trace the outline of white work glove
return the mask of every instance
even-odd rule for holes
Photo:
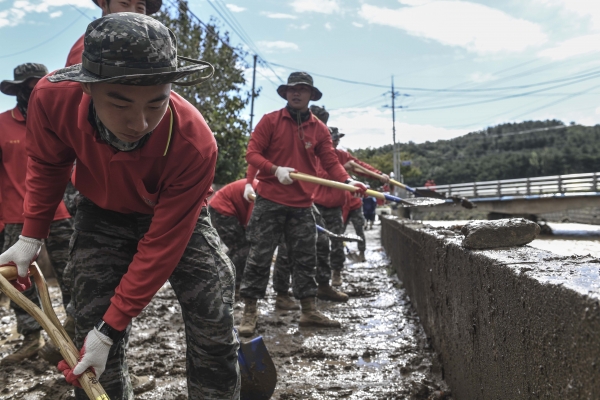
[[[6,251],[0,255],[0,265],[5,265],[9,264],[16,265],[18,273],[17,285],[13,284],[18,290],[22,291],[29,288],[31,284],[28,274],[28,270],[30,265],[38,256],[43,243],[42,240],[27,237],[20,235],[18,241]]]
[[[355,187],[359,189],[354,192],[353,191],[353,196],[358,198],[365,197],[367,188],[363,183],[352,179],[348,180],[346,183]]]
[[[77,379],[89,368],[95,374],[97,380],[105,370],[110,349],[114,341],[94,327],[87,335],[83,346],[80,351],[79,361],[72,370],[64,359],[58,364],[58,368],[63,374],[67,382],[73,384],[74,386],[81,387]]]
[[[297,171],[293,168],[285,167],[277,167],[276,172],[275,170],[275,175],[278,179],[281,184],[285,185],[289,185],[293,183],[293,179],[290,177],[290,173]]]
[[[243,196],[244,199],[249,202],[253,202],[255,200],[250,199],[249,195],[255,195],[255,192],[252,186],[252,184],[247,183],[245,186]]]

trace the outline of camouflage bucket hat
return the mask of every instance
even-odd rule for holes
[[[329,116],[329,114],[324,107],[320,107],[315,105],[311,105],[309,108],[313,115],[325,124],[327,124]]]
[[[150,15],[155,13],[160,10],[160,9],[162,5],[162,0],[146,0],[146,15]],[[94,3],[99,6],[98,1],[99,0],[93,0]]]
[[[338,140],[345,136],[345,134],[339,132],[339,129],[336,127],[328,127],[329,129],[332,141]]]
[[[21,85],[30,79],[37,78],[42,78],[49,73],[45,65],[36,63],[26,63],[17,66],[14,70],[14,80],[5,80],[0,83],[0,91],[7,95],[16,96]]]
[[[308,73],[304,72],[292,72],[288,78],[287,84],[281,85],[277,88],[277,92],[282,98],[286,99],[286,92],[288,88],[293,86],[300,85],[306,85],[312,88],[312,93],[311,100],[316,101],[321,100],[322,94],[313,84],[313,78]]]
[[[183,86],[190,86],[203,82],[212,76],[214,69],[210,63],[185,57],[177,56],[177,43],[175,35],[161,23],[151,17],[135,13],[114,13],[98,19],[89,24],[84,37],[84,51],[82,57],[82,63],[58,70],[47,79],[51,82],[72,81],[86,83],[107,83],[144,86],[150,86],[171,83]],[[182,78],[202,72],[205,74],[196,78],[187,80]],[[184,61],[192,65],[179,67],[177,61]]]

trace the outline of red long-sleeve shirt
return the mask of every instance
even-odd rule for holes
[[[101,208],[122,213],[139,213],[153,215],[151,226],[138,245],[136,254],[116,290],[103,320],[117,330],[125,329],[132,318],[138,315],[172,273],[179,262],[194,229],[199,215],[211,190],[217,156],[217,147],[212,133],[198,110],[175,93],[171,93],[168,111],[143,147],[130,152],[120,152],[101,140],[88,121],[88,115],[91,98],[83,93],[79,83],[73,82],[49,83],[45,77],[36,86],[31,96],[27,128],[27,147],[29,158],[24,209],[25,217],[23,235],[38,238],[47,237],[52,216],[60,201],[75,161],[77,166],[73,175],[73,183],[78,190]]]
[[[222,215],[232,216],[237,218],[241,226],[246,227],[250,218],[253,209],[254,203],[246,201],[243,196],[245,187],[247,180],[244,178],[228,184],[216,192],[213,197],[209,200],[209,205]],[[256,188],[258,181],[254,179],[253,188]]]
[[[346,195],[345,191],[325,186],[320,185],[315,189],[314,199],[314,203],[328,208],[343,207],[346,201]],[[370,165],[359,160],[346,151],[339,149],[335,149],[339,162],[343,167],[347,162],[352,161],[376,173],[381,174],[380,171]],[[326,179],[332,179],[328,173],[323,168],[319,168],[317,173],[319,177]],[[371,176],[358,172],[355,173],[367,177]],[[360,203],[362,199],[358,199]]]
[[[329,131],[325,125],[311,114],[309,121],[303,122],[300,129],[287,110],[285,108],[265,115],[257,125],[250,139],[246,156],[247,162],[259,170],[257,191],[260,196],[277,203],[294,207],[311,207],[315,185],[305,182],[295,181],[290,185],[282,185],[271,171],[272,165],[295,168],[297,171],[316,176],[317,168],[317,159],[334,180],[343,182],[350,178],[339,162],[333,147]]]
[[[68,67],[76,64],[80,64],[82,61],[82,56],[84,49],[84,35],[82,35],[75,43],[71,49],[69,53],[65,67]]]
[[[26,123],[19,109],[16,107],[0,114],[0,155],[1,159],[0,170],[0,190],[3,200],[2,206],[3,222],[11,224],[19,224],[24,222],[23,211],[23,205],[26,188],[25,184],[28,158],[26,148]],[[71,218],[65,205],[61,200],[53,217],[53,221]]]

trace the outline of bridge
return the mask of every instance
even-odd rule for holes
[[[486,211],[490,213],[513,215],[534,215],[590,207],[600,207],[600,194],[598,190],[600,185],[600,172],[563,175],[476,182],[445,185],[439,185],[431,187],[422,187],[418,189],[430,189],[440,192],[444,192],[449,196],[456,195],[469,198],[470,201],[476,204],[479,211]],[[457,209],[451,205],[443,205],[435,208],[441,211],[448,211]]]

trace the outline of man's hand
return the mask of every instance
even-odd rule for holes
[[[290,176],[290,172],[295,172],[297,171],[293,168],[285,167],[278,167],[275,171],[275,175],[278,179],[281,184],[285,185],[289,185],[293,183],[293,179]]]
[[[77,379],[89,368],[95,375],[98,380],[105,369],[109,351],[114,342],[109,338],[95,328],[89,332],[80,351],[79,361],[72,370],[65,360],[60,361],[57,367],[63,374],[67,382],[75,386],[81,387]]]
[[[349,161],[343,165],[344,169],[349,172],[352,172],[354,169],[352,163],[352,161]]]
[[[353,193],[354,197],[366,197],[366,193],[367,187],[362,183],[358,181],[351,179],[349,179],[346,183],[355,187],[358,189]]]
[[[27,237],[20,235],[18,241],[6,251],[0,255],[0,265],[5,265],[7,264],[16,265],[18,273],[17,281],[11,284],[20,291],[23,291],[31,287],[31,282],[28,275],[28,270],[30,265],[37,257],[41,249],[43,243],[42,240]]]
[[[385,184],[390,182],[390,177],[386,174],[382,174],[380,180],[381,182]]]
[[[244,199],[249,202],[252,202],[255,201],[248,196],[253,195],[255,196],[255,192],[252,186],[252,184],[247,183],[245,186],[243,196]]]

